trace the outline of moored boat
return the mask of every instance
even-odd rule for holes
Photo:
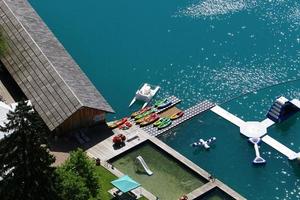
[[[152,109],[149,110],[139,115],[138,115],[134,118],[136,121],[147,116],[152,113],[156,111],[156,110],[152,108]]]
[[[125,123],[126,121],[127,123],[128,118],[126,118],[128,117],[124,118],[120,120],[116,120],[112,122],[110,122],[107,124],[109,128],[113,129]]]
[[[180,111],[170,116],[171,121],[172,120],[175,120],[183,116],[184,114],[184,112],[182,111]]]
[[[135,112],[131,114],[132,119],[133,118],[145,112],[150,110],[152,108],[150,107],[146,107],[141,109],[140,110]]]
[[[136,100],[144,101],[145,102],[142,108],[146,107],[151,100],[156,94],[159,91],[160,87],[158,86],[151,85],[147,83],[144,83],[142,87],[136,91],[135,97],[133,98],[129,106],[133,105]]]
[[[171,125],[172,124],[172,120],[168,118],[168,120],[166,120],[163,122],[159,124],[157,128],[159,129],[163,129]]]
[[[168,98],[158,100],[154,103],[154,107],[158,107],[160,105],[164,103],[169,99],[166,99]]]
[[[146,126],[156,121],[160,118],[158,114],[156,113],[154,113],[148,116],[149,117],[144,118],[143,122],[139,125],[141,126]]]
[[[125,123],[117,127],[121,130],[127,130],[132,127],[132,124],[128,121],[125,122]]]
[[[164,117],[162,118],[161,118],[158,120],[152,125],[157,126],[158,126],[162,123],[169,120],[169,118]]]
[[[125,123],[128,119],[126,116],[125,118],[123,118],[115,123],[117,124],[115,125],[119,126]]]
[[[162,109],[167,107],[173,104],[172,103],[172,102],[168,100],[162,103],[157,106],[158,109]]]

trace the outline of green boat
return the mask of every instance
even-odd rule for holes
[[[166,128],[167,127],[172,124],[172,120],[168,118],[166,118],[168,119],[164,121],[159,124],[157,128],[160,129]]]
[[[136,117],[133,119],[138,120],[147,116],[150,114],[155,112],[156,110],[157,109],[152,109],[148,111],[136,116]]]
[[[164,123],[164,122],[169,120],[170,119],[166,117],[162,117],[164,118],[161,118],[152,125],[157,126],[158,126],[162,123]]]
[[[166,102],[168,100],[166,99],[162,99],[157,101],[156,101],[154,105],[154,107],[157,107],[162,104]]]

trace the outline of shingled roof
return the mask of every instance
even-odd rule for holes
[[[51,131],[57,127],[78,110],[83,107],[101,110],[107,112],[115,112],[87,77],[38,15],[26,0],[0,0],[0,25],[3,32],[8,38],[8,47],[9,53],[1,59],[5,66],[32,104],[48,126]]]

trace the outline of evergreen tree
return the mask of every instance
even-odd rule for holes
[[[43,122],[31,106],[27,105],[26,101],[21,101],[13,112],[9,112],[7,116],[9,121],[4,127],[0,127],[0,130],[4,132],[12,132],[9,136],[0,141],[0,176],[2,179],[0,182],[0,200],[41,200],[56,199],[53,181],[54,168],[50,165],[56,160],[49,153],[46,146],[48,130]]]

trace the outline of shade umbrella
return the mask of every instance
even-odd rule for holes
[[[121,177],[116,180],[112,181],[111,183],[117,188],[124,193],[126,193],[140,186],[140,184],[131,178],[127,175],[125,175]]]

